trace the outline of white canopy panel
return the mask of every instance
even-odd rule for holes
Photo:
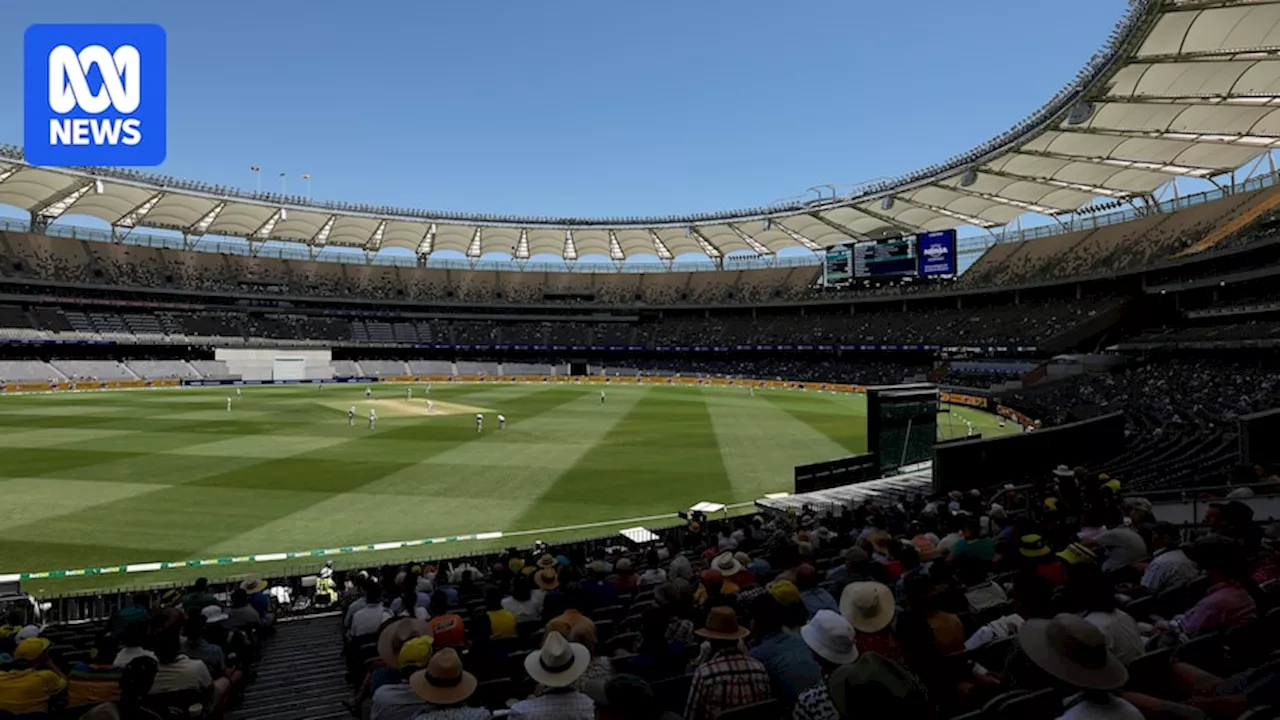
[[[1148,194],[1177,177],[1208,178],[1231,172],[1280,144],[1280,0],[1138,0],[1088,66],[1046,105],[997,138],[952,159],[896,179],[863,186],[852,194],[818,200],[688,216],[576,219],[474,215],[390,207],[318,202],[270,193],[254,193],[123,170],[95,168],[35,168],[24,163],[20,147],[0,147],[0,202],[28,210],[37,226],[68,214],[91,216],[121,228],[154,227],[195,235],[210,234],[380,250],[394,246],[425,255],[448,249],[474,258],[497,252],[522,260],[551,253],[569,260],[600,254],[617,261],[640,255],[670,259],[692,253],[719,260],[731,252],[769,255],[794,246],[817,252],[832,243],[965,225],[996,228],[1027,212],[1052,215],[1072,212],[1100,198],[1121,199]]]

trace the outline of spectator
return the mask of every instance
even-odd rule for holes
[[[119,700],[96,705],[82,720],[161,720],[160,716],[143,705],[149,695],[158,670],[158,662],[152,657],[142,657],[133,660],[122,670],[119,685]]]
[[[1247,574],[1247,564],[1240,546],[1232,540],[1218,536],[1210,536],[1193,545],[1192,557],[1203,569],[1213,583],[1204,596],[1185,614],[1174,619],[1172,627],[1191,637],[1242,625],[1258,616],[1256,603],[1244,585]]]
[[[799,632],[808,616],[802,604],[782,605],[768,592],[758,598],[750,609],[752,620],[753,634],[757,640],[756,646],[750,650],[750,656],[763,663],[770,678],[774,695],[788,705],[794,703],[799,694],[821,681],[821,668],[813,658],[810,648]]]
[[[1084,619],[1098,628],[1104,634],[1108,651],[1126,666],[1145,652],[1144,642],[1137,624],[1130,615],[1117,607],[1115,592],[1108,579],[1097,566],[1088,566],[1073,574],[1068,590],[1074,607],[1084,612]]]
[[[430,659],[425,668],[412,676],[410,682],[412,688],[428,709],[415,717],[419,720],[484,720],[491,717],[491,713],[486,709],[466,706],[466,702],[474,693],[478,684],[476,677],[464,669],[460,656],[451,648],[444,648]],[[515,715],[514,707],[511,714]]]
[[[876,714],[891,717],[927,720],[934,713],[927,689],[918,679],[898,664],[872,653],[859,657],[854,663],[841,666],[832,673],[826,684],[831,700],[831,704],[837,715],[813,714],[815,720],[828,717],[850,718],[858,716],[861,708],[874,708]]]
[[[48,657],[49,640],[37,637],[23,640],[17,644],[13,654],[13,660],[0,674],[0,710],[15,715],[42,714],[51,710],[50,702],[67,690],[67,680],[60,669]]]
[[[891,590],[885,585],[877,582],[854,582],[846,586],[841,594],[840,613],[856,630],[855,640],[860,654],[875,652],[899,664],[906,660],[892,630],[896,609]]]
[[[972,650],[995,640],[1015,636],[1027,619],[1047,619],[1053,616],[1052,610],[1054,587],[1050,580],[1041,574],[1031,571],[1023,571],[1014,580],[1013,593],[1014,612],[991,621],[974,632],[965,642],[965,650]]]
[[[820,610],[824,609],[839,612],[839,607],[835,600],[828,591],[819,586],[820,577],[812,565],[805,563],[796,568],[795,583],[800,592],[801,599],[807,612],[807,617],[811,618]]]
[[[765,666],[759,661],[746,655],[742,648],[742,640],[749,635],[749,631],[739,627],[735,612],[731,607],[719,606],[711,609],[705,626],[696,632],[709,642],[711,651],[709,659],[695,670],[692,680],[690,694],[683,716],[684,720],[712,720],[727,710],[771,699],[772,695],[770,678]]]
[[[96,638],[88,662],[75,662],[67,674],[68,696],[68,707],[77,708],[117,701],[121,698],[120,683],[124,668],[115,667],[113,662],[117,652],[117,641],[109,632],[100,632]]]
[[[575,585],[565,588],[563,612],[548,622],[546,627],[547,633],[556,632],[567,638],[575,634],[574,629],[581,625],[595,643],[595,623],[582,612],[586,605],[587,599],[581,589]]]
[[[540,650],[530,653],[525,660],[525,669],[530,678],[547,688],[542,695],[516,703],[510,710],[509,717],[513,720],[595,720],[594,705],[589,697],[575,689],[573,684],[585,671],[590,663],[590,652],[580,644],[569,642],[559,631],[548,629]]]
[[[394,663],[389,665],[397,672],[397,681],[382,684],[373,691],[369,720],[409,720],[430,707],[424,707],[423,697],[418,688],[412,684],[412,677],[428,666],[428,661],[431,657],[433,641],[429,635],[422,635],[401,640],[393,658],[384,658],[384,662],[394,658]],[[383,645],[383,637],[392,637],[385,630],[378,643]],[[390,653],[394,648],[394,643],[388,643],[389,647],[385,648]],[[447,648],[437,653],[454,652]],[[381,657],[384,648],[379,648]]]
[[[136,622],[127,625],[121,648],[113,662],[114,667],[124,668],[133,660],[139,657],[148,657],[156,660],[156,655],[150,650],[144,647],[148,640],[148,625]]]
[[[1200,574],[1200,567],[1189,558],[1180,546],[1181,534],[1177,527],[1170,523],[1159,523],[1152,529],[1151,542],[1153,553],[1151,561],[1144,566],[1140,585],[1150,594],[1159,594],[1165,591],[1186,586]]]
[[[496,640],[513,638],[517,637],[517,620],[514,614],[503,606],[503,596],[501,588],[495,585],[490,585],[485,588],[485,603],[490,627],[491,639]]]
[[[431,595],[430,608],[431,619],[429,623],[437,647],[462,647],[466,644],[464,620],[461,616],[451,611],[447,593],[442,589],[438,589]]]
[[[392,617],[391,611],[384,605],[381,586],[374,584],[370,584],[366,591],[366,605],[353,615],[350,632],[352,637],[357,638],[373,635],[377,633],[384,622]]]
[[[638,585],[638,578],[634,570],[632,562],[629,558],[619,558],[614,567],[615,574],[610,577],[610,582],[613,583],[619,593],[625,593],[630,592],[636,589]]]
[[[595,700],[597,707],[597,719],[602,720],[680,720],[678,716],[661,708],[650,685],[643,678],[628,674],[621,674],[605,682],[593,683],[587,692]]]
[[[862,548],[854,547],[845,552],[845,562],[832,568],[827,572],[826,579],[829,583],[835,583],[842,587],[852,582],[870,580],[867,570],[870,558]]]
[[[588,650],[591,661],[580,677],[572,684],[575,689],[585,692],[588,683],[605,681],[615,675],[611,659],[596,654],[596,640],[594,631],[583,625],[575,625],[567,639],[572,643],[580,644]]]
[[[855,630],[840,614],[826,609],[818,611],[801,630],[801,635],[821,670],[821,679],[798,697],[793,715],[796,720],[818,720],[824,718],[838,718],[838,712],[832,701],[828,687],[828,680],[836,670],[857,660],[859,655],[855,640]]]
[[[158,631],[153,640],[155,651],[159,664],[155,680],[151,689],[151,695],[184,692],[211,693],[211,706],[217,707],[229,688],[229,682],[222,677],[215,681],[203,661],[191,659],[181,652],[181,638],[176,618],[166,618],[162,621],[170,623]]]
[[[266,592],[268,583],[260,578],[251,578],[242,582],[241,587],[247,593],[249,606],[256,610],[259,614],[263,627],[267,627],[273,624],[274,618],[270,611],[270,600]]]
[[[981,536],[981,526],[978,518],[971,516],[965,520],[960,538],[951,546],[950,555],[953,562],[959,562],[972,560],[977,561],[985,565],[990,563],[996,552],[994,541],[990,538]]]
[[[657,681],[685,673],[687,651],[692,645],[692,629],[688,640],[668,635],[668,614],[662,607],[653,607],[644,611],[641,617],[640,637],[633,654],[627,661],[627,668],[633,673],[651,681]]]
[[[210,612],[198,612],[187,617],[182,640],[181,651],[191,658],[204,662],[212,677],[222,677],[225,672],[224,654],[221,648],[206,641],[203,637],[209,620],[222,623],[227,617],[216,604],[207,607]]]
[[[587,570],[590,579],[580,585],[582,590],[591,600],[594,607],[600,607],[612,604],[618,599],[618,588],[614,583],[609,581],[609,574],[608,565],[602,560],[596,560],[588,565]]]
[[[142,590],[133,594],[130,603],[118,609],[115,613],[110,623],[113,632],[117,638],[124,638],[130,625],[141,623],[145,625],[150,618],[151,606],[150,594]]]
[[[1138,533],[1126,526],[1119,526],[1104,530],[1093,536],[1087,544],[1092,544],[1105,549],[1105,558],[1102,564],[1102,571],[1109,573],[1125,570],[1148,557],[1146,543]]]
[[[502,607],[511,613],[517,623],[533,622],[541,619],[542,607],[542,595],[534,596],[531,579],[525,576],[517,576],[512,581],[510,594],[501,601]]]
[[[1140,720],[1143,716],[1133,705],[1113,694],[1128,681],[1128,673],[1122,662],[1107,650],[1105,636],[1096,626],[1078,617],[1062,614],[1050,620],[1028,620],[1018,632],[1019,645],[1026,657],[1064,687],[1077,692],[1064,702],[1064,711],[1059,720]]]
[[[232,592],[231,605],[227,612],[228,617],[227,624],[231,627],[237,629],[258,629],[262,627],[262,618],[255,609],[249,605],[248,595],[243,588],[237,588]],[[359,600],[361,609],[367,602],[362,596]],[[354,613],[349,613],[348,618],[354,617]],[[346,626],[350,628],[349,619]]]
[[[940,602],[944,589],[931,578],[918,575],[906,585],[907,606],[921,614],[932,630],[939,653],[944,656],[963,651],[966,638],[963,623],[957,615],[942,609]]]
[[[208,590],[208,578],[198,578],[190,591],[180,599],[182,608],[189,616],[200,612],[204,607],[220,604],[217,600]]]
[[[1065,581],[1066,570],[1060,558],[1053,554],[1051,549],[1040,534],[1026,534],[1020,539],[1019,554],[1022,559],[1022,567],[1046,578],[1051,584],[1053,588],[1061,587]]]
[[[646,568],[639,576],[637,580],[638,587],[642,588],[652,586],[659,585],[667,581],[667,574],[665,570],[660,567],[661,560],[656,550],[650,550],[646,556]]]

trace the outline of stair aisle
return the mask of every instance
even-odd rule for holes
[[[342,629],[335,613],[323,616],[281,623],[275,636],[265,641],[255,680],[247,689],[241,707],[231,715],[230,720],[348,720],[352,717],[341,703],[352,695],[344,680],[345,669],[342,657]]]

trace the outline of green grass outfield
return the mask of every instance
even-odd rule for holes
[[[227,412],[229,387],[0,396],[0,574],[307,550],[495,531],[545,530],[676,512],[700,501],[737,504],[791,488],[793,466],[865,451],[864,396],[813,392],[712,387],[613,386],[601,405],[598,386],[550,385],[436,384],[429,396],[445,414],[426,416],[423,389],[417,385],[412,406],[403,402],[406,386],[373,385],[379,418],[376,430],[368,430],[364,386],[249,386]],[[24,587],[50,592],[133,586],[192,577],[280,572],[283,568],[240,564],[140,574],[119,574],[24,583]],[[626,526],[600,525],[537,533],[544,540],[608,534]],[[955,411],[987,436],[999,433],[997,417],[964,407]],[[399,550],[400,557],[478,550],[484,541]],[[339,556],[338,564],[366,564],[395,557],[396,552]],[[944,434],[964,433],[964,422],[940,417]],[[485,410],[484,432],[475,432],[474,410]],[[355,427],[347,425],[346,407],[358,409]],[[506,430],[497,429],[496,413],[507,416]],[[509,538],[488,546],[518,544]]]

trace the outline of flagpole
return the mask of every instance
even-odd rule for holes
[[[255,191],[261,193],[261,180],[260,167],[256,165],[250,167],[250,170],[253,174],[255,178]]]
[[[311,195],[311,177],[309,173],[301,174],[301,178],[305,181],[305,197],[310,201]]]
[[[285,172],[281,172],[279,176],[281,184],[281,195],[287,194],[286,189],[287,174]]]

